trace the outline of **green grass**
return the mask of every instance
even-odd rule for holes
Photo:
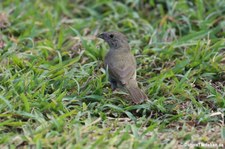
[[[5,0],[0,2],[0,136],[0,147],[18,148],[16,147],[59,148],[173,148],[185,148],[185,145],[194,145],[201,143],[224,145],[225,139],[224,113],[225,107],[225,0],[205,1],[201,0],[189,1],[184,0],[158,1],[153,0],[145,1],[138,0],[134,1],[128,0],[123,2],[106,0],[89,0],[85,1],[77,0],[63,0],[53,1]],[[149,98],[149,101],[140,105],[134,105],[128,101],[122,92],[112,92],[103,66],[103,59],[108,47],[106,43],[95,37],[98,33],[112,30],[123,32],[127,37],[137,60],[137,77],[139,84],[145,91]]]

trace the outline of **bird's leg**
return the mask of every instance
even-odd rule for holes
[[[111,85],[111,87],[113,91],[117,88],[117,84],[116,80],[115,80],[111,78],[109,78],[109,81]]]

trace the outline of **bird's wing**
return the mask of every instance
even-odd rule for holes
[[[105,58],[105,67],[108,67],[109,72],[110,76],[122,84],[127,84],[130,79],[136,77],[135,72],[136,74],[136,64],[134,56],[129,52],[131,51],[125,51],[121,49],[120,51],[109,51]],[[114,53],[115,52],[117,53]]]
[[[113,64],[109,65],[111,64],[108,65],[110,74],[114,77],[112,78],[115,78],[121,82],[121,84],[125,84],[127,83],[129,79],[131,79],[135,72],[135,65],[129,65],[129,64],[122,61],[120,61],[122,62],[118,64],[120,65],[111,65]]]

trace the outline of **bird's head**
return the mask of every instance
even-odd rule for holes
[[[104,32],[100,34],[97,37],[102,39],[107,42],[110,47],[110,49],[117,49],[123,47],[128,47],[129,50],[129,48],[128,41],[125,35],[119,32]]]

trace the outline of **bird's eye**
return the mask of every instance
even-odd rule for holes
[[[112,34],[109,35],[111,39],[112,38],[115,36]]]

